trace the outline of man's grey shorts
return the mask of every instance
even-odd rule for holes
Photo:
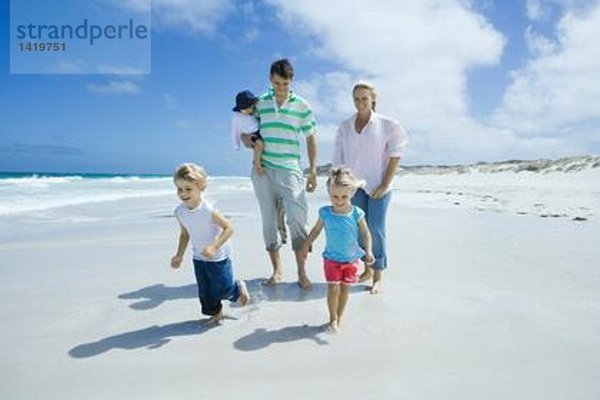
[[[267,251],[277,250],[281,245],[278,233],[277,220],[277,211],[276,202],[278,198],[282,199],[294,251],[300,250],[308,233],[308,223],[307,219],[308,207],[306,198],[304,177],[300,171],[264,168],[265,174],[260,177],[253,168],[252,173],[252,180],[255,193],[261,211],[264,243]]]

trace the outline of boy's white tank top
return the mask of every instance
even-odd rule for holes
[[[175,210],[175,215],[181,224],[189,233],[193,249],[193,258],[204,261],[221,261],[229,257],[231,252],[230,243],[228,239],[218,250],[214,258],[208,259],[201,254],[204,248],[208,245],[213,243],[218,235],[222,232],[222,228],[215,224],[212,219],[213,207],[205,201],[202,201],[198,207],[194,209],[190,209],[184,204],[179,205]]]

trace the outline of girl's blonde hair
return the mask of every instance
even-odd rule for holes
[[[198,184],[204,186],[206,182],[207,175],[203,167],[197,165],[193,163],[184,163],[179,166],[174,174],[173,179],[176,180],[180,179]]]
[[[350,169],[343,167],[340,167],[331,169],[327,182],[327,186],[328,192],[332,186],[338,186],[350,188],[355,191],[359,188],[364,187],[365,183],[363,180],[359,180],[351,171]]]
[[[376,111],[376,107],[377,93],[375,87],[369,83],[368,83],[364,81],[360,81],[355,84],[353,88],[352,93],[354,96],[355,91],[359,89],[365,89],[369,91],[371,96],[373,99],[372,107],[372,111]]]

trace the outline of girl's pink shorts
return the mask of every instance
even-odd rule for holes
[[[360,259],[350,262],[338,262],[324,258],[324,269],[326,281],[329,283],[333,283],[354,284],[358,282],[358,277],[357,275]]]

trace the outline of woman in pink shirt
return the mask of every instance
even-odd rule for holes
[[[365,188],[358,190],[352,199],[352,204],[361,208],[365,213],[365,217],[373,238],[373,251],[376,261],[368,267],[365,263],[364,271],[359,278],[361,282],[372,280],[371,294],[379,293],[382,271],[387,268],[386,237],[385,219],[391,196],[390,186],[396,171],[403,149],[407,143],[407,136],[405,131],[396,121],[375,112],[377,95],[374,86],[360,81],[354,87],[352,93],[357,112],[339,125],[335,140],[332,167],[344,166],[351,169],[358,178],[366,182]]]

